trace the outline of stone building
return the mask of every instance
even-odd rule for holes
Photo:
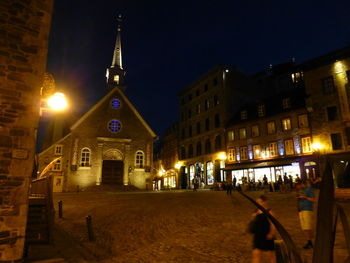
[[[224,160],[219,154],[225,150],[225,125],[237,108],[239,104],[252,98],[257,94],[249,93],[249,83],[246,76],[235,69],[227,66],[218,66],[199,78],[178,94],[180,102],[179,139],[179,158],[181,162],[180,174],[181,188],[191,188],[193,179],[195,178],[201,181],[202,187],[213,187],[215,182],[225,180],[224,173],[219,169],[224,167]]]
[[[39,154],[39,170],[41,170],[49,163],[57,157],[62,157],[55,164],[50,172],[54,179],[53,184],[55,192],[66,191],[72,191],[97,185],[113,185],[117,187],[131,185],[140,189],[147,189],[151,187],[151,173],[153,154],[153,141],[156,136],[122,91],[125,89],[124,80],[125,73],[122,64],[120,33],[120,25],[119,23],[112,65],[107,71],[107,86],[110,90],[108,94],[97,103],[70,127],[70,132]]]
[[[22,262],[28,207],[28,193],[34,162],[36,132],[40,109],[40,88],[42,84],[45,71],[49,31],[50,27],[53,1],[49,0],[27,1],[5,0],[0,3],[0,126],[0,251],[0,262]]]
[[[313,142],[319,144],[319,149],[316,149],[318,154],[322,156],[326,154],[333,166],[337,178],[336,182],[339,186],[350,185],[350,175],[343,176],[344,168],[349,165],[350,155],[350,54],[350,45],[311,60],[304,63],[303,64],[306,93],[310,95],[306,103],[310,117],[310,121],[312,128]]]

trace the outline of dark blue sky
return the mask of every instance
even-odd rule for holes
[[[270,64],[278,64],[294,57],[298,63],[350,44],[350,28],[349,19],[350,1],[324,1],[320,0],[270,1],[238,0],[216,1],[160,1],[104,0],[100,1],[90,0],[56,0],[54,10],[50,38],[47,70],[53,74],[56,80],[57,88],[66,91],[73,101],[75,111],[85,111],[106,94],[105,77],[106,68],[110,66],[112,59],[116,33],[116,15],[121,13],[125,16],[122,31],[123,65],[127,72],[127,86],[126,94],[154,131],[159,135],[173,122],[177,119],[177,93],[198,77],[217,64],[226,64],[238,67],[242,72],[251,73],[265,69]]]

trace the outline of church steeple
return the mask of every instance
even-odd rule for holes
[[[114,50],[112,64],[107,70],[107,75],[106,73],[107,81],[107,85],[109,88],[113,88],[117,86],[122,86],[126,83],[124,83],[125,71],[123,68],[122,63],[122,59],[121,38],[121,28],[122,16],[119,14],[117,18],[118,23],[117,26],[117,32],[115,48]]]

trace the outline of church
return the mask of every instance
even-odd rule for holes
[[[39,172],[43,170],[50,162],[60,157],[52,167],[49,173],[53,178],[53,192],[75,191],[98,185],[110,185],[120,189],[124,186],[131,186],[140,189],[151,189],[152,181],[153,142],[156,135],[124,94],[125,84],[125,71],[122,65],[122,60],[120,16],[119,15],[116,43],[111,67],[107,68],[107,85],[109,92],[72,125],[67,135],[55,141],[38,155]]]

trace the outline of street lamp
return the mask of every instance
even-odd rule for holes
[[[68,104],[67,100],[65,96],[62,92],[57,92],[55,93],[47,99],[47,103],[50,109],[54,110],[55,111],[61,111],[65,110],[68,106]]]

